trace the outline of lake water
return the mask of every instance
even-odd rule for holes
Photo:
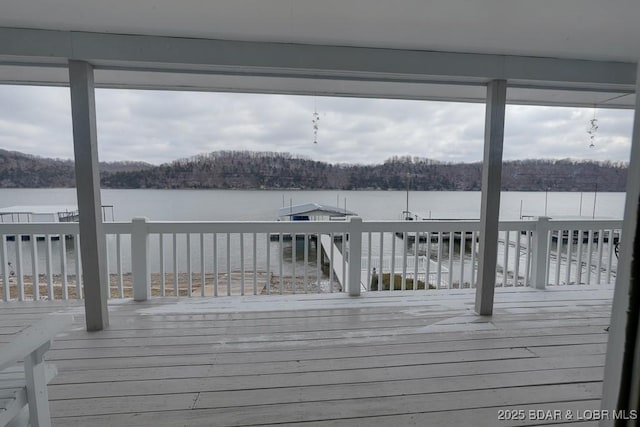
[[[406,207],[406,192],[402,191],[250,191],[228,190],[102,190],[102,203],[114,205],[115,221],[129,221],[132,217],[143,216],[151,220],[196,221],[272,220],[276,218],[278,209],[284,206],[314,202],[343,207],[356,212],[366,220],[399,220],[401,213]],[[623,214],[625,194],[617,193],[523,192],[502,192],[500,214],[501,220],[515,220],[519,218],[522,206],[522,214],[537,216],[546,214],[552,217],[581,216],[592,218],[595,200],[595,217],[621,219]],[[409,210],[428,218],[478,219],[480,215],[480,192],[424,191],[409,192]],[[15,205],[52,204],[77,204],[75,189],[0,189],[0,208]]]
[[[166,221],[213,221],[274,220],[280,207],[313,202],[344,207],[357,213],[366,220],[399,220],[406,205],[406,191],[263,191],[212,190],[102,190],[102,203],[114,206],[115,221],[129,221],[134,217],[146,217],[151,220]],[[502,192],[500,214],[501,220],[517,220],[522,215],[538,216],[546,214],[555,218],[583,216],[589,218],[594,215],[599,218],[622,219],[625,197],[624,193],[578,193]],[[478,219],[480,215],[480,192],[409,192],[409,210],[427,218],[440,219]],[[0,189],[0,206],[47,204],[76,204],[75,189]],[[283,249],[283,275],[291,274],[294,267],[300,273],[305,267],[303,256],[304,250],[287,243]],[[271,255],[269,270],[274,273],[279,271],[279,242],[268,242],[265,235],[258,235],[257,248],[270,247]],[[230,242],[230,266],[232,273],[240,270],[240,243],[237,234]],[[150,243],[150,264],[153,271],[158,273],[160,256],[158,236],[152,236]],[[217,271],[226,272],[226,237],[219,235],[217,240],[218,250]],[[185,272],[187,263],[186,236],[178,236],[178,271]],[[164,235],[165,248],[164,259],[165,271],[172,272],[171,235]],[[130,243],[127,235],[122,240],[123,271],[130,271]],[[112,273],[117,270],[115,236],[109,236],[109,265]],[[213,236],[207,235],[204,242],[207,249],[206,262],[207,271],[212,271],[214,262],[212,258]],[[195,237],[192,242],[192,271],[199,271],[199,243]],[[60,271],[60,242],[53,242],[53,258],[54,274]],[[74,272],[73,241],[66,241],[66,252],[69,273]],[[307,267],[310,271],[315,272],[316,247],[310,244]],[[255,270],[267,271],[265,250],[260,249]],[[45,271],[45,242],[38,242],[40,272]],[[391,255],[392,240],[398,239],[391,234],[385,234],[384,255]],[[8,242],[9,257],[15,266],[15,243]],[[25,271],[30,271],[31,258],[26,252],[23,259]],[[251,235],[245,233],[243,247],[252,248]],[[373,239],[372,255],[378,258],[380,245]],[[245,266],[248,271],[252,269],[252,261],[247,258]],[[446,245],[442,247],[445,258],[448,249]],[[397,241],[397,247],[401,248],[401,241]]]

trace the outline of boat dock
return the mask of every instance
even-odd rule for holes
[[[335,243],[331,236],[324,234],[322,234],[320,238],[323,254],[329,262],[329,266],[333,271],[334,276],[343,289],[346,287],[348,267],[348,262],[341,250]],[[367,285],[361,281],[360,284],[363,291],[367,291]]]

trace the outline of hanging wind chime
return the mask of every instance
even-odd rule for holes
[[[312,116],[313,132],[314,138],[313,143],[316,144],[318,143],[317,137],[318,133],[318,129],[319,125],[320,117],[317,111],[317,108],[315,104],[315,99],[314,102],[314,112]]]
[[[589,135],[590,140],[590,144],[589,147],[594,149],[595,145],[595,138],[599,127],[598,124],[598,120],[596,117],[596,110],[594,105],[594,109],[593,118],[589,121],[590,125],[587,131]]]

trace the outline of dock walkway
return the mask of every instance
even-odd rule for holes
[[[346,283],[347,282],[346,275],[349,270],[348,262],[343,255],[341,251],[329,235],[324,234],[320,237],[322,249],[329,260],[330,268],[332,268],[336,279],[343,288],[347,286]],[[365,283],[361,280],[360,284],[361,286],[361,291],[367,291],[368,289]],[[331,260],[331,252],[333,246],[333,260]]]

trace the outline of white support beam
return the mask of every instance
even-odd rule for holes
[[[527,104],[627,106],[635,87],[635,64],[622,62],[415,50],[205,39],[10,28],[0,27],[0,83],[17,84],[66,84],[63,71],[68,59],[83,60],[92,63],[96,70],[96,84],[101,87],[190,90],[234,91],[421,99],[450,100],[483,102],[484,91],[480,90],[487,82],[497,79],[507,80],[515,98],[509,102]],[[438,90],[447,85],[446,91]]]
[[[503,80],[492,80],[487,87],[487,95],[485,123],[484,151],[482,173],[482,186],[480,224],[480,235],[478,277],[476,292],[475,311],[481,315],[491,315],[493,309],[494,291],[496,274],[501,177],[507,83]]]
[[[73,60],[68,63],[71,95],[76,182],[79,216],[80,241],[85,301],[86,327],[88,331],[102,330],[108,326],[108,311],[107,307],[108,289],[106,281],[106,246],[102,220],[96,125],[95,97],[93,73],[93,66],[86,62]]]
[[[638,384],[632,382],[637,381],[640,368],[638,359],[640,348],[638,348],[637,337],[632,338],[636,340],[635,351],[635,366],[625,366],[625,349],[631,337],[627,336],[628,328],[638,328],[628,321],[637,322],[633,317],[633,310],[630,306],[630,298],[632,274],[632,260],[640,261],[640,253],[634,252],[634,235],[637,239],[639,224],[638,225],[640,198],[640,96],[636,101],[630,160],[628,173],[623,228],[621,236],[618,266],[609,333],[603,390],[602,409],[612,410],[617,409],[632,409],[627,406],[630,397],[637,393]],[[623,390],[624,394],[620,400],[621,386],[623,380],[631,379],[632,390]],[[613,419],[600,421],[601,426],[614,426]],[[640,91],[640,66],[637,78],[637,92]],[[637,288],[640,272],[635,271],[635,284]],[[635,405],[639,404],[636,399]]]

